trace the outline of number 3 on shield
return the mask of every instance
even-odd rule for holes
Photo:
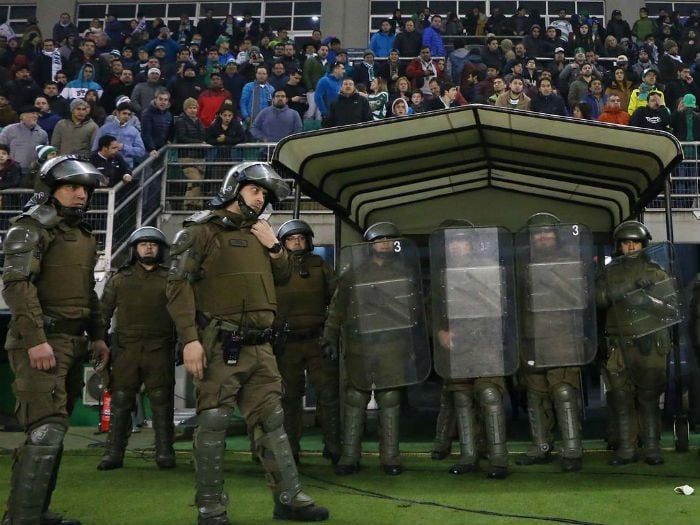
[[[394,250],[397,253],[401,252],[402,247],[401,246],[401,242],[397,240],[393,242]]]
[[[578,236],[579,234],[579,226],[577,225],[572,225],[572,232],[574,236]]]

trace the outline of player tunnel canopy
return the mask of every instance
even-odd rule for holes
[[[540,211],[553,212],[563,220],[584,223],[601,239],[607,239],[614,227],[622,221],[637,214],[661,191],[670,172],[682,159],[681,145],[671,134],[479,105],[472,105],[456,109],[336,128],[291,136],[279,143],[273,157],[274,166],[298,181],[302,191],[338,214],[343,220],[361,230],[374,222],[388,220],[395,222],[403,234],[427,234],[447,218],[466,218],[478,225],[502,225],[516,232],[531,214]]]

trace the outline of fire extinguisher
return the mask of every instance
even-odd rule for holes
[[[102,395],[102,404],[100,414],[99,431],[103,433],[108,433],[110,428],[111,410],[111,395],[109,391],[105,389]]]

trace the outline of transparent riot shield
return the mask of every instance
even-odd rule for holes
[[[609,335],[636,338],[645,336],[680,323],[684,320],[684,308],[682,308],[678,279],[674,271],[674,252],[672,243],[664,242],[648,246],[643,250],[631,255],[615,257],[605,268],[605,283],[607,295],[613,303],[607,315],[612,315],[615,323],[608,323]]]
[[[495,227],[445,228],[431,233],[430,242],[432,315],[436,372],[445,379],[462,379],[511,375],[516,371],[518,364],[516,318],[512,235],[506,229]]]
[[[397,238],[353,245],[341,249],[340,260],[342,271],[339,281],[340,307],[345,309],[344,322],[342,328],[342,346],[349,380],[357,388],[361,390],[395,388],[423,382],[431,370],[430,352],[426,328],[424,302],[421,285],[420,261],[418,250],[409,239]]]
[[[582,224],[558,224],[525,228],[516,234],[516,258],[521,341],[520,350],[523,360],[528,366],[539,368],[584,365],[594,358],[596,350],[596,334],[594,288],[593,247],[591,232]]]

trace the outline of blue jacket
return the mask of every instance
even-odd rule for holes
[[[342,84],[342,80],[337,79],[330,73],[321,78],[317,84],[314,96],[316,104],[322,116],[328,116],[330,111],[331,104],[338,98]]]
[[[144,145],[147,152],[160,149],[163,146],[171,139],[173,127],[173,117],[169,110],[161,111],[152,104],[144,110],[141,116],[142,131],[141,133]]]
[[[155,49],[158,45],[162,45],[165,49],[166,52],[165,61],[170,62],[175,62],[180,48],[179,44],[170,38],[164,39],[154,38],[147,43],[145,47],[149,54],[152,55]]]
[[[105,135],[113,135],[123,146],[120,153],[130,168],[131,168],[147,154],[140,132],[132,125],[128,121],[126,125],[122,126],[117,122],[113,121],[107,121],[104,125],[100,127],[96,133],[93,141],[92,150],[95,153],[98,149],[98,143],[100,138]]]
[[[441,35],[436,30],[431,27],[429,27],[423,30],[422,45],[430,47],[431,53],[433,58],[438,57],[446,57],[444,44]]]
[[[253,101],[254,89],[259,85],[255,82],[248,82],[243,88],[241,95],[240,106],[240,112],[243,119],[249,119],[253,113],[253,109],[252,105]],[[271,106],[272,99],[274,94],[274,88],[268,83],[258,88],[261,90],[259,101],[259,108],[255,115],[265,108]]]
[[[391,50],[394,46],[395,34],[387,34],[380,31],[372,35],[369,43],[369,47],[374,53],[376,57],[383,58],[388,57]]]

